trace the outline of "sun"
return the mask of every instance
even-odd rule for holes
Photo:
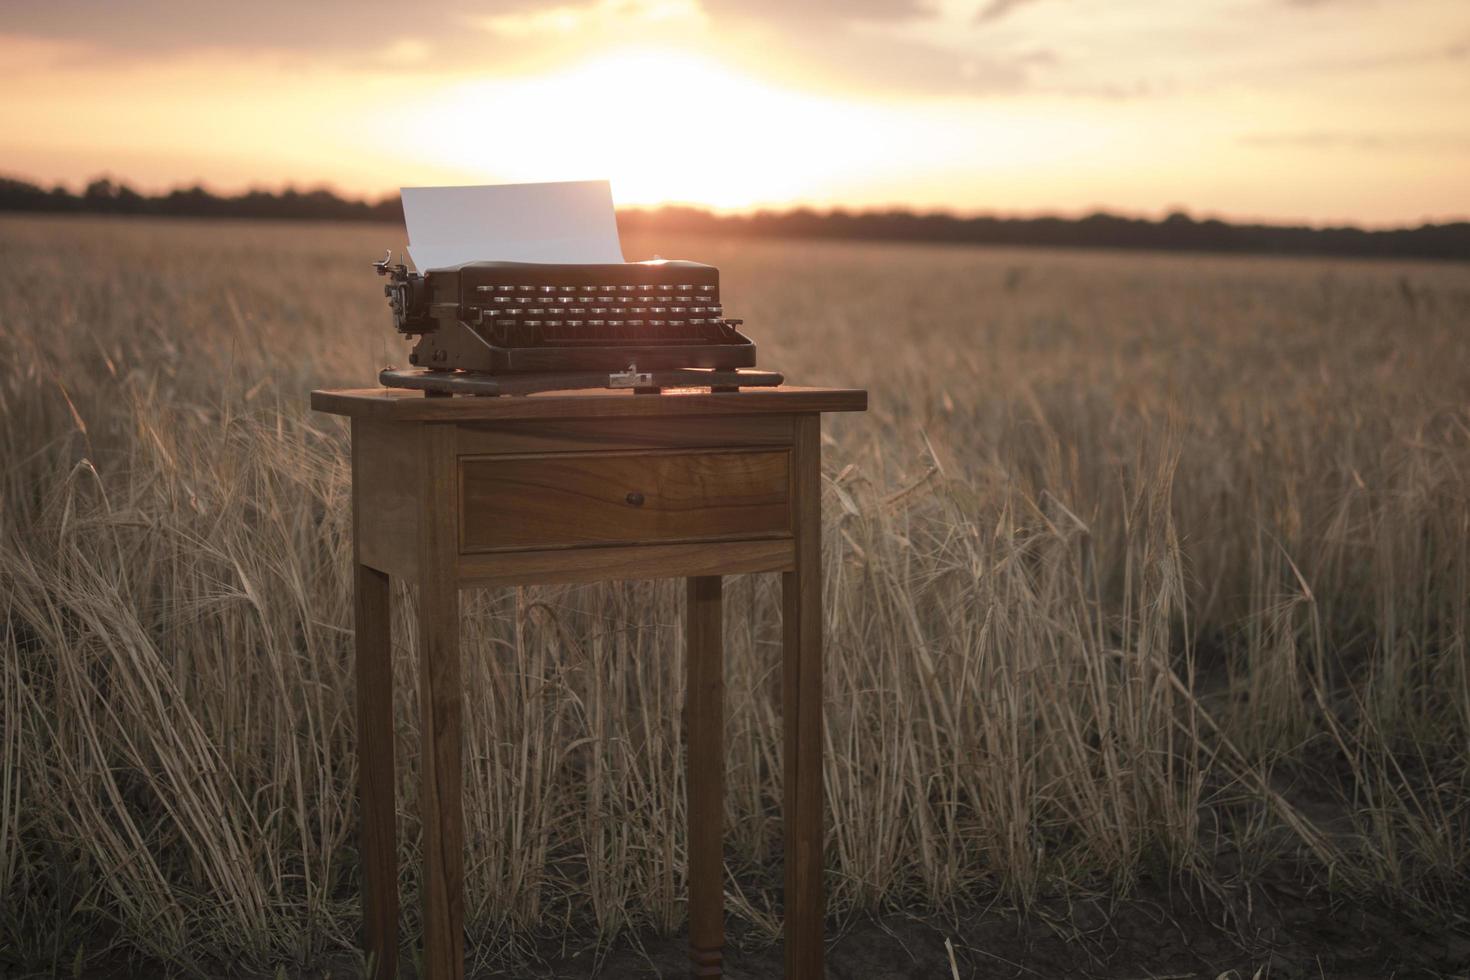
[[[845,162],[830,151],[839,133],[859,126],[864,107],[821,96],[783,90],[740,73],[703,56],[661,49],[625,49],[541,76],[463,84],[431,100],[420,142],[437,165],[508,181],[609,177],[619,205],[687,202],[728,209],[809,197]]]

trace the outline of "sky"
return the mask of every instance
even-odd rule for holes
[[[762,207],[897,207],[1013,215],[1109,211],[1154,217],[1178,208],[1238,220],[1388,226],[1470,217],[1470,0],[554,0],[189,3],[172,0],[0,0],[0,64],[5,72],[0,174],[77,187],[104,173],[148,192],[199,182],[217,191],[320,186],[375,199],[403,185],[609,178],[619,205],[689,203],[730,211]]]

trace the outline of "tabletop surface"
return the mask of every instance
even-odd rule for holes
[[[318,390],[311,392],[311,408],[326,413],[388,421],[437,422],[562,418],[654,417],[845,412],[859,412],[867,409],[867,391],[859,389],[783,386],[775,388],[754,388],[731,392],[712,392],[707,389],[676,389],[657,394],[638,394],[630,390],[592,389],[542,392],[530,395],[427,397],[421,391],[393,388]]]

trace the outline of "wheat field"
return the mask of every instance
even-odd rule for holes
[[[627,242],[628,257],[685,256],[719,265],[730,312],[745,319],[767,365],[799,383],[867,386],[871,411],[828,419],[825,430],[827,888],[833,918],[885,908],[944,911],[999,894],[1018,905],[1081,889],[1124,895],[1146,876],[1228,898],[1284,867],[1304,887],[1453,919],[1470,895],[1470,271],[1466,266],[648,237]],[[390,227],[0,218],[0,653],[0,959],[38,970],[128,951],[183,973],[309,964],[357,947],[347,430],[306,409],[310,388],[366,385],[382,365],[406,361],[368,262],[402,237]],[[636,932],[676,932],[685,915],[679,588],[671,581],[475,593],[465,623],[467,918],[474,967],[523,963],[546,943],[608,945]],[[751,575],[727,583],[728,910],[746,931],[774,939],[779,929],[779,580]],[[404,903],[410,942],[417,933],[414,626],[406,603],[395,624]]]

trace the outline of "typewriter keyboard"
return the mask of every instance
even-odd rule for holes
[[[739,321],[725,319],[715,284],[576,285],[480,285],[475,288],[475,298],[466,304],[465,318],[489,343],[508,347],[623,344],[628,343],[686,344],[719,342]]]

